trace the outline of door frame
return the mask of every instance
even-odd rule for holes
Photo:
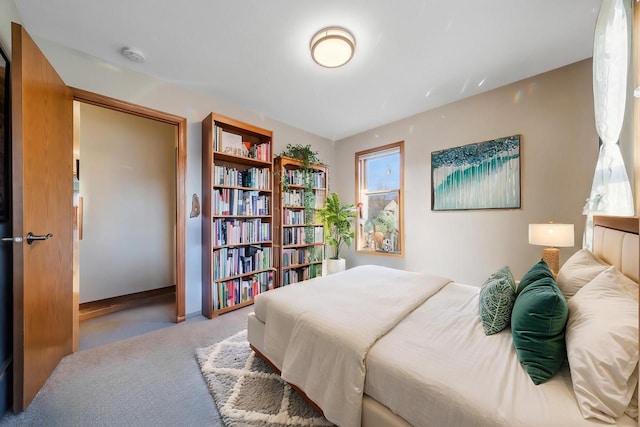
[[[152,109],[73,87],[69,87],[73,95],[74,101],[81,102],[169,124],[177,127],[177,158],[176,181],[176,281],[176,324],[186,320],[185,312],[186,264],[186,192],[187,156],[186,152],[187,124],[186,118]],[[77,332],[78,324],[78,306],[74,304],[74,328]],[[77,338],[74,344],[74,349],[77,349]],[[78,336],[75,332],[74,337]]]

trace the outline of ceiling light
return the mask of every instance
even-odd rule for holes
[[[145,58],[143,52],[137,49],[128,47],[123,47],[121,50],[121,54],[131,61],[140,63],[144,62]]]
[[[312,37],[310,45],[311,55],[315,62],[324,67],[331,68],[339,67],[347,63],[352,58],[355,47],[355,40],[352,34],[346,29],[339,27],[328,27],[321,30]]]

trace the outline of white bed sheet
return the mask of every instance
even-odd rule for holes
[[[491,336],[484,335],[479,315],[478,287],[454,283],[450,283],[409,315],[370,349],[366,361],[365,393],[389,408],[417,427],[484,427],[507,426],[511,427],[540,426],[603,426],[595,420],[585,420],[579,411],[567,366],[547,382],[536,387],[519,363],[512,342],[510,328]],[[626,415],[618,419],[618,426],[637,426],[636,422]]]

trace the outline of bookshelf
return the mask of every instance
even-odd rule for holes
[[[324,227],[316,218],[315,209],[323,207],[327,196],[327,167],[323,165],[310,165],[306,172],[302,167],[302,162],[292,158],[280,156],[274,159],[274,244],[276,256],[274,260],[277,271],[277,286],[283,286],[323,275],[322,274],[322,263],[324,256]],[[310,197],[305,195],[308,189]]]
[[[202,219],[203,263],[202,314],[209,318],[252,304],[254,296],[273,287],[275,271],[273,264],[272,218],[273,206],[273,177],[272,132],[246,123],[212,113],[202,121],[202,182],[203,188]]]

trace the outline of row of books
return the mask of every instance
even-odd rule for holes
[[[213,189],[212,199],[213,201],[213,215],[269,215],[270,205],[270,195],[261,195],[259,191],[255,190],[246,190],[222,188]]]
[[[282,219],[284,225],[302,225],[306,224],[305,215],[305,211],[302,209],[295,210],[291,209],[284,209],[282,213],[283,218]],[[313,222],[315,218],[315,212],[312,212],[313,219],[312,217],[309,222]]]
[[[213,251],[213,256],[214,280],[220,280],[227,277],[245,274],[260,270],[271,268],[272,264],[272,248],[253,245],[235,248],[222,248]]]
[[[218,218],[213,220],[212,235],[212,241],[214,246],[218,246],[244,244],[268,241],[271,241],[271,227],[269,223],[263,223],[261,218],[245,219]]]
[[[225,166],[218,165],[214,165],[213,185],[236,186],[246,187],[267,190],[271,189],[271,171],[267,168],[252,168],[242,171],[235,168],[229,168]]]
[[[271,143],[263,143],[261,144],[256,144],[252,146],[249,152],[249,157],[252,158],[263,161],[272,162],[271,153]]]
[[[321,226],[303,226],[299,227],[295,227],[283,228],[283,245],[294,245],[303,244],[320,243],[324,242],[324,228]]]
[[[291,190],[282,193],[282,203],[284,207],[297,207],[304,206],[305,195],[305,191],[301,190]],[[323,207],[325,203],[325,199],[324,195],[315,194],[312,196],[314,200],[313,203],[313,209],[319,209]]]
[[[293,170],[286,170],[284,177],[286,182],[291,185],[295,185],[306,186],[305,178],[306,179],[307,175],[313,184],[313,188],[326,188],[325,179],[325,172],[321,171],[315,171],[309,174],[300,169]]]
[[[234,306],[251,300],[260,293],[273,289],[273,271],[257,273],[254,276],[240,279],[235,279],[223,282],[218,282],[213,284],[213,302],[215,310]]]
[[[306,280],[322,276],[322,264],[311,264],[311,265],[299,268],[287,270],[283,271],[283,280],[282,287],[293,283],[297,283]]]
[[[312,247],[295,249],[295,248],[282,249],[282,266],[287,267],[293,265],[320,262],[324,259],[324,246],[314,246]]]

